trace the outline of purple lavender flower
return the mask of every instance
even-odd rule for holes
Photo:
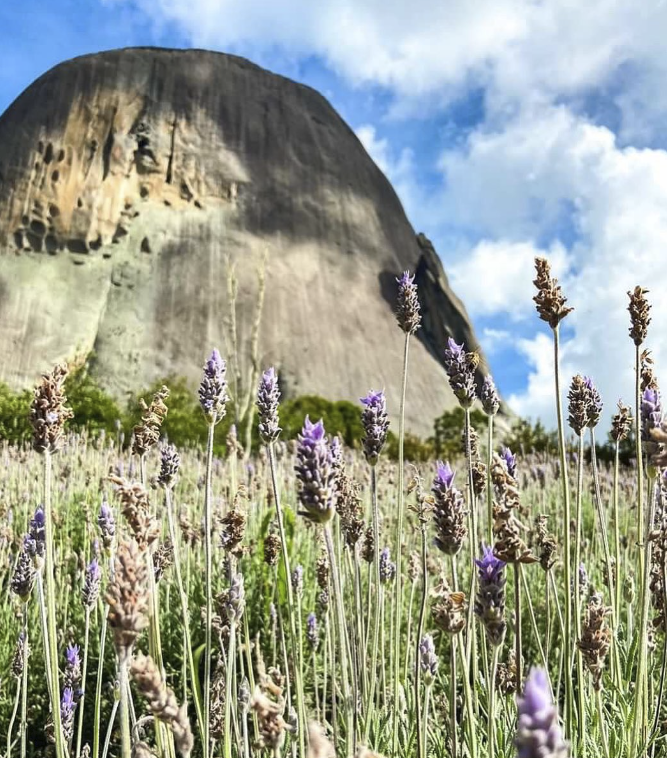
[[[171,489],[175,485],[177,478],[180,465],[180,456],[175,446],[171,444],[169,444],[162,447],[160,451],[160,471],[157,480],[158,484],[166,489]]]
[[[301,433],[298,438],[295,468],[296,476],[300,486],[298,495],[300,504],[303,510],[298,513],[315,522],[323,524],[329,521],[334,515],[337,473],[333,463],[331,449],[326,440],[324,426],[321,420],[314,425],[307,416]]]
[[[106,500],[103,500],[99,512],[97,521],[100,531],[103,545],[106,550],[110,549],[113,543],[116,531],[115,528],[115,521],[112,509],[111,509]]]
[[[99,597],[102,572],[99,564],[97,560],[93,559],[88,565],[86,569],[84,583],[82,591],[82,600],[84,607],[91,609],[95,606]]]
[[[507,447],[503,447],[500,456],[505,464],[508,474],[514,479],[516,479],[517,467],[516,456],[512,453],[511,449]]]
[[[662,412],[660,391],[656,389],[646,388],[642,394],[641,407],[641,438],[644,443],[654,443],[651,433],[653,429],[659,428],[662,420]]]
[[[361,402],[364,406],[362,413],[362,422],[365,433],[363,441],[363,451],[369,465],[375,466],[386,440],[389,423],[387,415],[385,395],[383,391],[376,392],[371,389],[365,398],[361,398]]]
[[[598,424],[603,410],[603,404],[600,393],[594,384],[592,378],[588,377],[584,377],[584,383],[587,389],[586,407],[587,417],[587,426],[592,429]]]
[[[308,642],[312,650],[315,651],[319,644],[319,630],[317,618],[315,613],[311,612],[307,618],[306,634]]]
[[[420,306],[417,294],[417,287],[414,283],[415,276],[406,271],[401,277],[396,279],[398,286],[397,308],[396,315],[399,326],[406,334],[412,334],[419,328],[421,323]]]
[[[483,558],[474,560],[478,570],[478,588],[474,606],[474,611],[483,625],[490,644],[494,646],[501,645],[505,636],[506,624],[504,616],[505,604],[505,571],[506,563],[495,556],[492,548],[483,544]]]
[[[40,504],[36,509],[30,523],[29,533],[24,536],[24,548],[32,559],[36,567],[40,567],[44,559],[46,545],[45,538],[45,519],[43,507]]]
[[[387,583],[394,580],[396,573],[396,564],[391,561],[390,551],[390,547],[384,547],[381,552],[379,560],[380,578],[381,583]]]
[[[480,399],[484,412],[489,416],[495,416],[500,408],[500,401],[495,384],[491,375],[487,375],[484,380],[480,394]]]
[[[336,472],[340,473],[344,467],[343,450],[342,441],[338,435],[334,435],[331,439],[330,444],[330,449],[332,464]]]
[[[518,758],[567,758],[568,748],[560,729],[557,711],[552,701],[546,672],[540,668],[532,668],[525,684],[523,696],[518,698],[518,721],[515,742],[518,752]]]
[[[444,367],[449,379],[450,386],[460,405],[465,409],[471,407],[476,397],[476,388],[473,368],[471,364],[470,357],[465,351],[463,345],[458,345],[451,336],[448,340],[448,345],[444,352]]]
[[[433,638],[430,634],[426,634],[422,638],[419,645],[420,659],[420,667],[425,679],[427,686],[431,684],[436,676],[439,662],[435,651],[435,647]]]
[[[200,383],[199,392],[200,405],[208,421],[217,423],[225,416],[226,410],[225,406],[227,401],[226,363],[221,357],[217,349],[214,349],[203,368],[203,375]]]
[[[81,668],[80,647],[75,644],[69,644],[66,650],[66,661],[63,676],[63,682],[66,688],[70,689],[74,696],[81,683]]]
[[[455,555],[460,549],[467,533],[466,520],[467,513],[464,498],[461,492],[453,486],[454,474],[449,464],[438,461],[436,472],[431,491],[434,499],[433,519],[436,535],[434,542],[437,548],[446,554]]]
[[[264,372],[259,385],[256,402],[258,409],[260,438],[267,445],[277,441],[281,431],[279,426],[278,407],[280,396],[280,392],[276,370],[272,367]]]
[[[76,707],[76,703],[72,689],[69,687],[65,687],[62,694],[60,706],[60,711],[62,731],[66,742],[68,743],[72,740],[74,728],[74,719]]]

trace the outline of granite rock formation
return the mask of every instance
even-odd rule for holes
[[[237,320],[239,365],[248,377],[258,292],[258,270],[265,271],[265,295],[259,337],[259,364],[276,364],[289,394],[315,393],[332,399],[358,399],[370,388],[385,387],[394,415],[399,401],[403,337],[394,320],[395,277],[406,268],[416,272],[425,320],[412,349],[407,426],[418,434],[430,433],[433,417],[454,403],[439,359],[447,335],[475,347],[476,341],[464,308],[449,287],[440,259],[426,237],[415,235],[392,188],[348,126],[319,93],[234,56],[195,50],[127,49],[86,56],[60,64],[33,83],[0,118],[0,379],[15,387],[31,386],[42,371],[57,361],[94,354],[93,369],[105,386],[120,397],[170,373],[185,376],[194,384],[212,345],[230,353],[229,271],[237,277]]]

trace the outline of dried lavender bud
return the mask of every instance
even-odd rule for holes
[[[243,574],[237,573],[232,578],[230,587],[226,594],[225,609],[228,621],[238,623],[242,616],[245,606],[245,595]]]
[[[93,559],[88,565],[86,569],[84,583],[82,591],[82,600],[84,607],[93,608],[96,604],[99,597],[102,572],[97,560]]]
[[[317,650],[319,643],[319,629],[316,614],[311,612],[307,617],[306,636],[310,647],[313,651]]]
[[[579,565],[577,577],[578,585],[580,596],[585,597],[587,596],[589,587],[589,579],[586,568],[582,561]]]
[[[339,516],[340,528],[347,547],[353,550],[363,534],[364,528],[362,500],[359,484],[348,477],[345,471],[339,471],[337,482],[337,496],[336,509]]]
[[[154,575],[156,584],[162,579],[166,571],[173,565],[174,557],[174,548],[170,539],[167,539],[160,544],[153,554],[152,558],[153,562]]]
[[[419,328],[421,323],[420,306],[417,294],[417,287],[414,283],[415,276],[406,271],[401,277],[396,279],[398,283],[398,289],[397,308],[396,315],[399,326],[406,334],[412,334]]]
[[[391,561],[389,546],[382,549],[380,556],[379,566],[380,574],[380,580],[383,584],[388,583],[394,580],[396,573],[396,564]]]
[[[76,693],[80,686],[81,682],[81,668],[80,647],[75,644],[67,646],[66,653],[66,661],[63,676],[63,682],[65,687],[70,689],[72,693]]]
[[[220,545],[226,552],[238,558],[242,556],[244,552],[243,542],[245,534],[247,517],[245,513],[239,506],[239,501],[243,499],[247,498],[247,493],[242,484],[240,489],[235,498],[234,505],[225,515],[221,520]]]
[[[375,392],[371,389],[367,396],[360,399],[364,407],[362,414],[362,424],[364,428],[364,437],[362,442],[364,455],[369,465],[373,466],[377,464],[379,457],[386,440],[389,423],[387,414],[385,397],[383,391]]]
[[[175,446],[170,444],[163,447],[160,452],[160,471],[157,479],[158,485],[166,489],[173,488],[177,480],[180,464],[180,456]]]
[[[257,717],[261,741],[262,745],[273,751],[277,756],[285,740],[285,731],[288,725],[283,718],[284,709],[285,705],[283,701],[277,702],[271,700],[257,687],[251,701],[251,708]]]
[[[556,278],[551,277],[550,264],[545,258],[535,258],[536,278],[533,283],[537,289],[537,295],[533,297],[539,317],[550,325],[552,329],[556,328],[562,319],[566,317],[574,308],[564,306],[568,299],[563,296],[561,288]]]
[[[495,416],[500,408],[500,401],[496,386],[491,375],[487,375],[484,380],[480,394],[480,398],[483,410],[489,416]]]
[[[156,753],[152,751],[148,745],[142,741],[138,741],[140,742],[135,742],[132,746],[131,758],[157,758]],[[88,752],[88,757],[90,754],[90,749]],[[84,758],[82,749],[82,758]]]
[[[303,510],[298,513],[317,523],[324,524],[333,517],[336,492],[336,472],[333,466],[331,451],[325,437],[324,425],[321,420],[314,425],[306,415],[302,431],[298,438],[295,468],[296,476],[299,483],[299,502]]]
[[[537,559],[525,543],[523,535],[527,528],[519,521],[517,514],[521,512],[521,505],[518,486],[515,478],[510,475],[505,462],[500,456],[494,453],[491,471],[491,479],[495,490],[493,534],[495,538],[494,555],[507,563],[534,563]]]
[[[330,602],[330,598],[328,590],[324,590],[318,594],[318,604],[323,614],[326,614]]]
[[[445,591],[440,596],[432,608],[432,613],[433,619],[437,626],[443,631],[449,634],[458,634],[465,628],[467,604],[465,594],[461,592],[455,592]]]
[[[336,758],[335,748],[326,736],[325,732],[322,726],[314,721],[310,721],[308,728],[308,758]],[[358,750],[357,752],[357,758],[361,758]]]
[[[128,523],[136,540],[140,547],[148,547],[160,537],[160,526],[151,512],[148,491],[138,482],[133,483],[123,478],[113,475],[108,479],[117,486],[116,493],[121,501],[121,512]]]
[[[618,403],[618,412],[613,415],[611,425],[611,435],[613,440],[617,442],[625,440],[630,432],[632,422],[631,409],[619,400]]]
[[[258,409],[260,438],[266,444],[270,444],[278,440],[281,430],[279,424],[278,409],[280,393],[277,374],[272,366],[264,372],[259,385],[256,402]]]
[[[72,741],[74,729],[74,719],[76,708],[76,702],[71,688],[65,687],[62,694],[60,706],[60,717],[63,736],[66,744]]]
[[[586,406],[587,426],[592,429],[598,424],[603,410],[603,403],[599,392],[590,377],[584,377],[584,383],[587,389]]]
[[[291,581],[293,591],[297,597],[301,597],[303,594],[303,589],[304,585],[303,580],[303,568],[301,565],[297,565],[292,572]]]
[[[430,686],[437,674],[438,664],[438,660],[435,649],[433,638],[430,634],[426,634],[422,638],[419,644],[419,650],[420,656],[419,660],[420,666],[426,685]]]
[[[106,600],[109,606],[108,623],[114,633],[114,640],[120,661],[129,657],[136,639],[147,626],[148,596],[146,588],[147,572],[145,556],[135,541],[122,542],[116,554],[114,575],[106,594]]]
[[[33,448],[40,453],[48,452],[52,454],[56,453],[61,446],[65,422],[73,415],[71,409],[66,406],[67,400],[64,391],[64,385],[68,372],[67,367],[63,365],[55,366],[50,374],[44,374],[41,383],[34,391],[34,395],[30,410],[30,421],[33,431]]]
[[[478,587],[474,607],[474,612],[479,618],[485,630],[487,639],[492,646],[500,646],[505,638],[506,624],[504,616],[505,606],[505,562],[495,557],[492,547],[483,546],[483,558],[474,560],[478,570]]]
[[[410,581],[414,583],[420,578],[422,569],[421,562],[421,558],[418,552],[414,551],[409,555],[408,567],[407,571]]]
[[[17,595],[23,602],[27,602],[32,592],[36,578],[36,569],[32,558],[29,552],[24,547],[20,552],[12,577],[10,586],[13,593]]]
[[[443,365],[448,376],[450,387],[462,408],[470,408],[476,399],[476,386],[475,382],[473,353],[466,353],[463,345],[458,345],[451,336],[448,340],[448,347],[444,350]]]
[[[437,464],[437,473],[432,486],[432,493],[434,501],[433,518],[436,534],[434,543],[439,550],[448,555],[455,555],[461,548],[463,541],[467,535],[465,500],[461,492],[453,486],[454,473],[448,463],[443,464],[440,460]]]
[[[547,675],[543,669],[533,667],[525,683],[523,696],[518,698],[518,719],[515,743],[518,751],[518,758],[568,758],[568,747],[562,735],[558,720],[557,710],[552,701]]]
[[[577,436],[581,436],[583,431],[588,426],[588,403],[589,395],[588,388],[583,377],[577,374],[572,380],[568,395],[568,421],[571,428]]]
[[[320,589],[327,590],[329,586],[330,568],[326,551],[323,551],[318,558],[316,566],[316,572],[317,582]]]
[[[647,388],[652,389],[658,389],[658,384],[654,372],[653,366],[654,362],[649,350],[645,350],[641,353],[640,360],[640,388],[642,393]]]
[[[330,449],[333,469],[334,468],[339,476],[343,472],[345,464],[343,454],[343,443],[338,435],[331,436],[330,445]]]
[[[537,545],[539,549],[539,561],[542,569],[546,572],[550,570],[557,560],[558,546],[555,536],[547,531],[547,517],[544,515],[539,515],[537,521],[537,525],[536,529],[537,535]]]
[[[30,655],[30,647],[27,642],[25,632],[22,631],[19,633],[13,657],[11,667],[12,675],[18,679],[22,676],[24,668]]]
[[[217,349],[214,349],[203,368],[203,374],[199,389],[199,397],[200,405],[209,423],[218,423],[225,416],[227,399],[226,364]]]
[[[161,427],[168,410],[164,401],[169,397],[169,389],[163,385],[154,395],[150,405],[147,405],[144,399],[140,399],[140,404],[144,412],[140,423],[133,428],[132,454],[143,457],[159,440]]]
[[[361,554],[364,561],[371,564],[374,560],[375,552],[375,542],[373,525],[368,526],[364,534],[364,539],[361,550]]]
[[[179,708],[176,698],[172,690],[167,687],[154,661],[149,657],[140,655],[132,662],[130,671],[140,693],[147,699],[150,710],[155,718],[167,724],[173,733],[175,746],[183,758],[189,758],[194,746],[194,741],[187,715],[187,708],[185,704]]]
[[[578,643],[578,647],[581,651],[586,666],[592,675],[594,689],[599,690],[601,686],[601,679],[606,657],[609,651],[612,637],[610,628],[606,622],[606,617],[611,613],[611,609],[603,605],[601,593],[594,593],[589,600],[582,631],[582,636]]]
[[[238,698],[241,709],[243,713],[247,713],[250,707],[250,703],[251,695],[249,683],[247,677],[244,676],[239,686],[238,691]]]
[[[281,548],[281,544],[279,536],[275,532],[271,531],[267,535],[264,541],[264,560],[266,564],[272,567],[276,566],[277,564]]]
[[[631,321],[631,327],[629,331],[630,336],[636,346],[640,346],[646,339],[648,327],[651,321],[650,314],[650,305],[646,297],[648,290],[636,286],[634,290],[627,293],[630,300],[628,307]]]
[[[113,513],[106,500],[103,500],[100,509],[97,521],[100,531],[103,545],[107,550],[111,548],[116,532],[115,521]]]

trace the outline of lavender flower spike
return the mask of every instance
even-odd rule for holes
[[[557,710],[552,701],[546,672],[540,668],[532,668],[525,684],[523,697],[518,697],[518,715],[517,732],[515,740],[519,758],[567,758],[569,750],[559,726]]]
[[[311,650],[315,651],[319,644],[319,630],[317,618],[315,613],[311,612],[307,618],[306,636]]]
[[[363,441],[363,451],[369,465],[375,466],[386,440],[389,423],[387,415],[385,395],[383,391],[376,392],[371,389],[366,397],[360,399],[364,407],[362,414],[362,422],[365,433]]]
[[[593,381],[590,377],[584,377],[584,383],[587,389],[586,408],[588,422],[587,426],[592,429],[598,424],[603,410],[603,403],[600,394]]]
[[[648,388],[642,393],[641,408],[641,436],[642,442],[652,442],[651,430],[659,428],[662,420],[662,413],[661,398],[659,390]]]
[[[439,462],[437,464],[437,470],[431,490],[434,501],[433,520],[436,532],[435,543],[439,550],[448,555],[454,555],[461,549],[462,543],[467,534],[466,518],[467,512],[463,495],[460,491],[453,486],[454,473],[448,463]]]
[[[433,638],[430,634],[426,634],[422,638],[419,645],[420,659],[420,666],[427,686],[432,683],[437,673],[438,665],[438,659],[435,651],[435,647]]]
[[[500,399],[495,384],[491,375],[487,375],[484,380],[480,394],[480,398],[483,409],[487,416],[494,416],[497,414],[500,407]]]
[[[380,581],[384,584],[394,580],[396,573],[396,564],[391,561],[389,546],[382,549],[380,556]]]
[[[295,469],[296,477],[299,483],[299,502],[302,508],[298,513],[317,523],[324,524],[332,518],[335,512],[336,479],[337,473],[334,466],[330,447],[326,439],[324,426],[321,420],[314,424],[306,417],[302,431],[298,438]]]
[[[199,395],[200,405],[209,422],[219,422],[224,416],[226,411],[225,407],[227,399],[226,364],[217,349],[214,349],[203,368],[203,374],[199,389]]]
[[[508,474],[514,479],[516,479],[517,467],[516,456],[512,453],[511,449],[507,447],[503,447],[501,451],[500,459],[504,462],[507,469]]]
[[[99,597],[102,573],[101,568],[97,560],[93,559],[88,565],[86,569],[84,584],[82,591],[82,600],[84,607],[91,609],[95,606]]]
[[[72,740],[74,729],[74,718],[76,707],[76,703],[72,689],[67,686],[63,691],[60,706],[60,713],[62,729],[65,740],[68,744]]]
[[[279,425],[278,408],[280,393],[276,371],[272,366],[264,372],[260,381],[256,402],[258,409],[260,437],[265,444],[271,444],[277,440],[281,431]]]
[[[101,534],[103,546],[108,550],[112,546],[116,531],[115,528],[115,521],[113,513],[106,500],[103,500],[98,516],[97,522]]]
[[[506,625],[504,616],[505,602],[505,562],[495,556],[492,547],[483,545],[483,558],[474,560],[478,570],[479,580],[477,594],[474,606],[474,611],[484,627],[489,643],[496,647],[502,644],[505,635]]]
[[[450,386],[460,405],[465,409],[471,407],[476,397],[476,388],[474,375],[473,354],[466,353],[463,345],[458,345],[451,336],[448,340],[448,345],[444,352],[444,366],[449,379]]]
[[[413,334],[421,325],[420,305],[417,295],[417,287],[414,283],[415,276],[406,271],[401,277],[396,279],[398,283],[398,289],[397,308],[396,315],[398,323],[403,332],[407,334]]]

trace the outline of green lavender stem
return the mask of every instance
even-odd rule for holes
[[[564,559],[565,607],[565,618],[563,628],[564,635],[563,640],[564,660],[569,661],[572,650],[572,603],[570,587],[572,587],[571,574],[571,541],[570,526],[571,518],[569,485],[568,484],[563,415],[560,384],[559,351],[559,325],[553,328],[554,360],[554,371],[558,433],[561,481],[563,502]],[[574,720],[573,715],[574,701],[571,671],[567,671],[565,675],[565,710],[564,719],[567,735],[571,737]]]
[[[120,708],[121,738],[122,758],[131,758],[131,736],[129,712],[129,700],[128,657],[127,653],[123,653],[119,663]]]
[[[371,491],[374,545],[374,553],[375,607],[372,650],[371,657],[370,682],[366,707],[366,725],[364,737],[364,742],[368,740],[372,718],[375,707],[375,694],[377,683],[377,666],[381,616],[379,600],[380,590],[380,569],[379,512],[377,494],[376,466],[371,466]]]
[[[56,754],[57,758],[65,758],[67,752],[62,733],[60,706],[60,692],[58,663],[54,575],[55,569],[51,493],[52,459],[48,449],[44,454],[44,503],[45,541],[46,545],[44,574],[45,580],[45,597],[47,620],[47,636],[44,641],[45,648],[49,649],[49,669],[48,673],[51,684],[51,710],[54,726]]]
[[[16,692],[10,720],[8,727],[7,737],[6,758],[11,758],[12,748],[12,734],[19,708],[21,696],[22,678],[18,677],[16,681]],[[25,668],[25,661],[24,666]]]
[[[76,758],[79,758],[81,748],[85,697],[86,689],[89,637],[90,627],[90,607],[86,605],[85,612],[84,649],[81,678],[83,691],[78,706],[78,718],[76,748]]]
[[[422,587],[420,608],[415,649],[414,672],[414,698],[416,710],[416,724],[418,740],[418,751],[417,758],[425,758],[425,754],[421,742],[421,716],[420,693],[421,671],[420,653],[419,644],[423,635],[423,631],[426,613],[428,589],[427,549],[426,520],[420,517],[421,547]]]
[[[209,758],[210,754],[210,692],[211,672],[213,599],[212,594],[212,496],[211,488],[213,449],[213,445],[216,420],[215,416],[209,423],[207,440],[204,511],[205,547],[205,582],[206,604],[206,617],[204,663],[204,681],[203,685],[204,701],[204,729],[203,752],[204,758]]]
[[[229,634],[229,644],[225,674],[225,693],[224,750],[225,758],[231,758],[232,754],[231,715],[232,687],[233,676],[235,668],[236,658],[236,622],[235,620],[230,623]]]
[[[291,572],[284,527],[279,488],[277,478],[274,447],[272,443],[268,443],[267,448],[277,518],[279,530],[288,603],[288,614],[290,626],[291,646],[297,646],[297,635],[295,621],[295,607],[291,582]],[[301,667],[295,665],[294,672],[297,700],[297,710],[301,727],[299,731],[299,739],[301,755],[305,755],[305,726],[307,722]],[[287,666],[287,659],[284,664]]]
[[[486,497],[487,499],[487,539],[489,545],[493,545],[493,493],[491,477],[493,445],[494,416],[489,414],[488,419],[487,459],[486,463],[487,467]]]
[[[21,745],[20,752],[21,758],[26,758],[27,740],[27,702],[29,654],[28,656],[29,646],[27,608],[24,615],[24,663],[22,675],[21,717],[20,730],[20,735]]]
[[[404,345],[403,368],[401,395],[399,414],[398,469],[398,505],[396,539],[396,564],[394,634],[392,645],[394,661],[392,674],[393,678],[393,701],[394,705],[392,751],[395,755],[398,747],[398,731],[400,716],[398,704],[399,700],[400,667],[399,656],[402,613],[402,549],[404,506],[404,444],[405,404],[408,369],[408,360],[410,333],[406,331]],[[376,553],[380,545],[376,542]]]

